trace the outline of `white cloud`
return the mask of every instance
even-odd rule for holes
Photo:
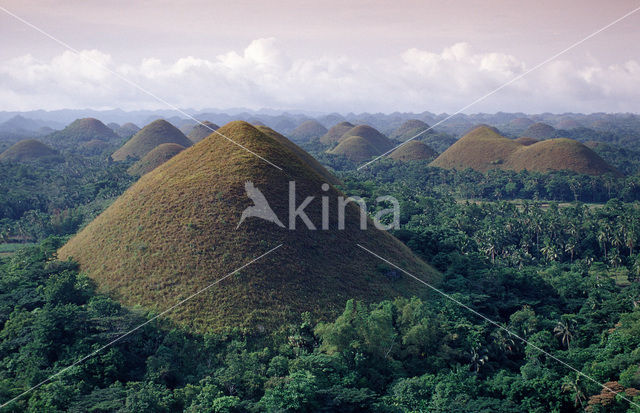
[[[0,63],[0,110],[75,107],[116,107],[130,109],[163,107],[159,103],[108,71],[113,71],[177,106],[198,108],[243,106],[250,107],[294,108],[329,111],[455,111],[527,70],[529,65],[516,56],[496,52],[476,51],[469,43],[458,43],[438,52],[412,48],[391,59],[364,61],[344,56],[322,56],[311,59],[294,58],[281,49],[274,38],[253,40],[243,51],[232,51],[216,56],[184,57],[170,63],[149,56],[135,63],[117,62],[109,55],[96,50],[82,51],[80,55],[67,51],[43,63],[29,54]],[[632,60],[620,65],[603,66],[595,63],[577,68],[571,61],[559,60],[548,64],[490,97],[469,111],[516,111],[534,112],[547,111],[636,111],[639,101],[640,63]]]

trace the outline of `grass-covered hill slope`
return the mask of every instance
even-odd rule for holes
[[[145,155],[144,157],[131,166],[128,170],[128,174],[141,176],[151,171],[185,149],[183,146],[172,143],[166,143],[158,146]]]
[[[167,121],[161,119],[153,122],[147,125],[138,132],[111,156],[114,161],[123,161],[129,158],[140,159],[156,147],[164,143],[174,143],[186,147],[190,147],[193,143],[178,129]]]
[[[294,141],[307,141],[315,138],[319,138],[325,135],[328,131],[322,124],[317,121],[312,119],[303,122],[291,132],[287,135]]]
[[[437,152],[423,142],[415,140],[413,140],[401,146],[389,154],[390,158],[395,160],[402,161],[431,160],[438,156]]]
[[[117,135],[123,138],[128,139],[137,133],[140,129],[138,126],[133,123],[129,122],[126,123],[118,127],[115,131]]]
[[[608,164],[593,151],[579,142],[571,139],[550,139],[533,143],[526,145],[517,140],[513,140],[500,135],[495,129],[485,126],[479,126],[463,137],[433,161],[430,165],[447,169],[456,169],[461,170],[469,168],[485,172],[491,169],[525,170],[543,172],[554,170],[568,170],[584,174],[597,175],[608,173],[620,174],[617,170]],[[531,142],[527,139],[525,143]]]
[[[320,137],[320,141],[324,144],[332,144],[339,141],[345,133],[354,127],[355,125],[347,121],[343,121],[331,127],[324,135]]]
[[[374,128],[370,126],[366,125],[359,125],[352,128],[345,133],[340,139],[340,141],[343,141],[349,137],[354,136],[358,136],[363,138],[367,140],[375,149],[381,153],[389,150],[394,146],[390,139]]]
[[[208,121],[204,121],[201,123],[199,123],[192,127],[188,134],[187,133],[187,138],[193,142],[193,143],[197,143],[211,134],[220,127],[218,125]]]
[[[33,139],[29,139],[27,140],[23,140],[16,143],[0,154],[0,161],[26,162],[40,160],[44,159],[55,160],[61,159],[57,151],[41,142]]]
[[[185,150],[144,176],[58,252],[61,258],[74,257],[102,291],[109,292],[128,305],[141,305],[147,308],[164,309],[231,272],[279,244],[283,246],[170,313],[172,319],[200,330],[214,330],[232,326],[263,326],[275,328],[287,320],[297,319],[302,311],[308,311],[323,317],[337,314],[349,298],[373,301],[400,295],[416,294],[415,282],[392,271],[358,247],[357,243],[395,258],[396,263],[435,283],[438,279],[437,272],[414,256],[404,245],[387,233],[374,229],[370,222],[367,230],[359,230],[360,211],[353,205],[346,210],[345,230],[337,230],[337,197],[341,194],[332,186],[323,191],[322,186],[327,180],[303,161],[293,148],[294,144],[272,131],[259,129],[245,122],[232,122],[221,128],[220,132],[284,169],[284,173],[225,139],[218,139],[213,135]],[[289,199],[288,189],[290,180],[295,180],[297,207],[308,196],[316,197],[304,210],[319,230],[309,230],[299,218],[293,231],[258,218],[248,218],[238,227],[242,212],[253,204],[245,192],[249,182],[259,189],[284,225],[288,224]],[[322,230],[322,196],[329,197],[329,230]]]
[[[69,147],[96,139],[111,143],[115,143],[122,140],[114,131],[99,120],[94,118],[83,118],[76,120],[67,126],[62,130],[53,133],[45,138],[47,142],[57,147]]]
[[[540,141],[539,140],[534,138],[528,137],[520,137],[515,139],[514,140],[514,141],[520,143],[521,145],[528,146],[536,143]]]
[[[343,156],[352,161],[357,162],[361,162],[369,159],[382,153],[367,140],[363,137],[357,136],[350,136],[341,141],[336,147],[327,152],[331,154]]]
[[[504,169],[537,171],[564,170],[568,170],[584,174],[593,175],[599,175],[607,173],[612,173],[619,176],[622,175],[615,168],[610,165],[591,149],[579,142],[571,139],[560,138],[541,141],[536,143],[519,149],[511,155],[504,165]]]
[[[549,125],[542,122],[538,122],[531,125],[523,132],[521,136],[531,137],[539,140],[548,139],[555,137],[557,133],[556,129]]]

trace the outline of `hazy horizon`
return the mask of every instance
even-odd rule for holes
[[[605,5],[595,1],[541,2],[534,5],[500,1],[467,1],[455,3],[403,1],[390,5],[373,1],[311,3],[282,0],[266,4],[247,2],[230,4],[190,1],[177,5],[165,2],[108,5],[90,1],[7,2],[3,7],[171,104],[183,108],[267,108],[329,113],[398,112],[452,113],[637,7],[628,0]],[[640,13],[636,13],[468,110],[464,113],[500,112],[551,113],[638,112],[640,76]],[[167,109],[163,105],[92,62],[68,50],[0,10],[0,34],[9,41],[0,52],[0,111],[73,109]]]

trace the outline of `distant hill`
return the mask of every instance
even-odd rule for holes
[[[394,160],[403,161],[432,160],[438,156],[438,153],[427,145],[420,141],[416,140],[409,141],[389,154],[389,157]]]
[[[534,138],[540,140],[548,139],[552,138],[556,136],[556,129],[545,123],[540,122],[530,125],[521,135],[521,136]]]
[[[337,146],[327,152],[331,154],[344,156],[348,159],[355,162],[361,162],[369,159],[375,156],[380,155],[393,148],[393,143],[385,136],[372,127],[365,125],[359,125],[350,129],[341,137]]]
[[[96,139],[111,143],[119,142],[121,139],[115,132],[99,120],[94,118],[83,118],[76,120],[61,130],[53,133],[45,138],[46,141],[57,147],[72,148],[82,143]]]
[[[40,160],[60,161],[62,160],[57,151],[41,142],[33,139],[28,139],[17,142],[0,154],[0,161],[26,162]]]
[[[343,140],[334,148],[327,152],[331,154],[344,156],[348,159],[355,162],[362,162],[382,153],[378,150],[365,138],[358,136],[350,136]]]
[[[130,138],[137,133],[140,129],[138,126],[132,123],[128,122],[118,127],[119,128],[115,131],[117,135],[125,139],[129,139]]]
[[[237,121],[223,126],[219,132],[284,168],[286,174],[224,139],[206,139],[182,152],[142,177],[106,210],[58,251],[61,259],[73,257],[96,283],[99,290],[112,294],[125,304],[160,311],[228,274],[281,243],[280,249],[243,269],[168,314],[173,320],[198,331],[220,330],[237,326],[275,330],[307,311],[322,319],[335,316],[343,310],[346,300],[352,299],[377,302],[382,299],[416,294],[415,281],[401,276],[360,249],[357,244],[384,252],[409,271],[437,285],[440,277],[437,272],[414,256],[409,249],[386,232],[377,230],[370,224],[366,230],[359,229],[360,210],[353,203],[346,209],[345,229],[337,230],[337,198],[342,194],[331,185],[323,189],[325,178],[302,160],[294,144],[269,129],[261,130],[245,122]],[[245,192],[259,190],[283,225],[288,225],[289,198],[288,191],[291,176],[295,177],[297,206],[309,195],[316,198],[304,209],[310,220],[319,227],[309,231],[299,218],[295,229],[282,228],[275,223],[252,217],[239,224],[243,211],[254,204]],[[329,229],[322,231],[322,196],[328,197],[330,204]]]
[[[339,141],[346,132],[351,129],[355,126],[349,122],[344,121],[335,125],[328,130],[320,139],[321,142],[325,144],[332,144]]]
[[[381,153],[385,152],[394,147],[393,143],[384,135],[374,128],[370,126],[366,125],[357,125],[346,132],[340,139],[341,141],[351,136],[359,136],[365,138],[375,149]]]
[[[202,123],[199,123],[192,127],[188,134],[187,133],[187,138],[194,143],[196,143],[200,141],[211,134],[216,130],[219,129],[219,126],[211,122],[207,121],[203,121]]]
[[[411,119],[406,121],[397,129],[390,135],[390,138],[396,140],[403,142],[414,137],[425,130],[429,129],[429,125],[419,120],[415,119]],[[423,133],[426,135],[432,131]]]
[[[144,157],[131,166],[128,170],[128,174],[141,176],[151,171],[185,149],[183,146],[173,143],[165,143],[158,146],[145,155]]]
[[[515,141],[516,142],[520,143],[521,145],[528,146],[536,143],[540,141],[539,140],[529,137],[518,137],[520,138],[516,138]]]
[[[307,120],[301,124],[297,127],[288,135],[291,140],[296,141],[308,141],[315,138],[319,138],[326,134],[328,131],[322,124],[315,120]]]
[[[593,175],[608,173],[620,174],[617,170],[609,165],[593,151],[578,141],[567,139],[551,139],[534,143],[526,146],[516,141],[500,135],[493,129],[484,125],[476,128],[460,139],[431,163],[432,166],[448,169],[455,169],[462,170],[468,168],[483,171],[494,169],[524,170],[544,172],[552,170],[570,170],[575,172]]]
[[[114,161],[123,161],[129,158],[140,159],[156,147],[164,143],[174,143],[186,147],[192,146],[192,142],[179,130],[167,121],[161,119],[152,122],[143,128],[137,133],[111,156]]]

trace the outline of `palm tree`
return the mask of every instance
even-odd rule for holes
[[[475,345],[472,349],[470,355],[470,368],[473,372],[477,374],[482,366],[488,361],[488,357],[485,349],[479,347],[479,345]]]
[[[570,343],[573,338],[572,327],[569,321],[565,321],[559,320],[556,325],[553,331],[556,337],[560,338],[563,345],[568,349],[570,348]]]
[[[571,263],[573,263],[576,246],[576,243],[574,238],[570,238],[567,242],[565,246],[565,252],[569,252],[570,256]]]
[[[579,403],[581,409],[584,409],[584,405],[583,403],[586,399],[585,393],[581,390],[579,380],[580,376],[577,374],[574,380],[567,380],[563,383],[561,388],[563,393],[571,392],[573,395],[574,407],[578,408],[577,407]]]

